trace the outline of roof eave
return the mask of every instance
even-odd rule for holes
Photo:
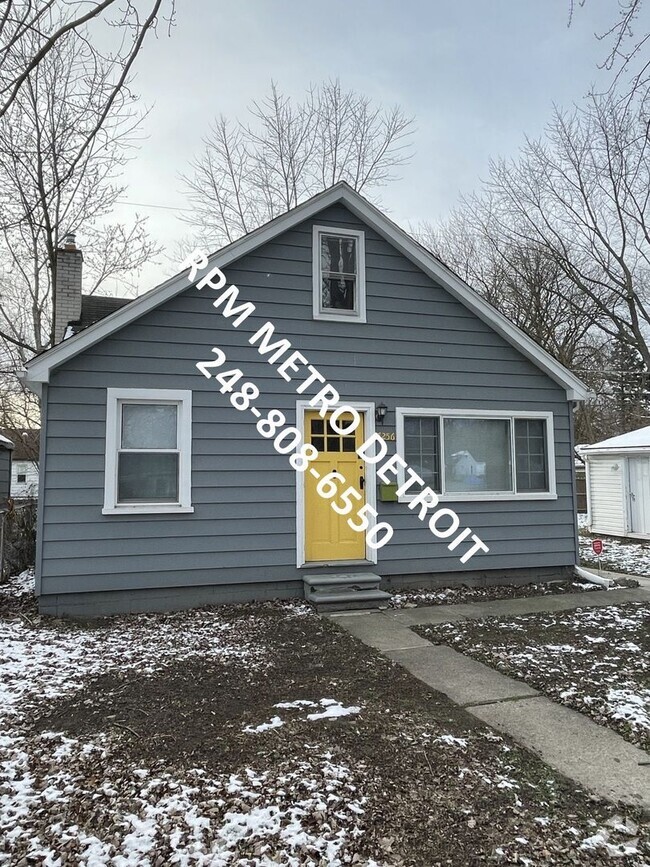
[[[222,268],[327,207],[342,202],[353,213],[383,236],[413,262],[532,362],[566,390],[567,400],[584,401],[592,395],[583,383],[497,310],[486,302],[463,281],[374,206],[345,183],[341,182],[209,256],[209,266]],[[181,272],[103,319],[28,362],[24,381],[33,391],[48,381],[51,370],[118,330],[145,313],[188,288],[185,272]]]
[[[378,222],[389,224],[391,231],[391,242],[407,257],[474,313],[526,356],[566,390],[568,400],[580,402],[594,396],[584,383],[543,349],[495,308],[483,299],[452,271],[424,248],[418,244],[402,229],[363,198],[359,197],[353,201],[346,203],[350,210],[381,233]]]
[[[585,449],[582,453],[585,457],[596,455],[613,454],[624,454],[640,452],[645,452],[650,450],[650,443],[646,445],[640,444],[633,446],[615,446],[589,449]]]
[[[75,355],[90,347],[150,310],[190,287],[184,271],[171,277],[127,305],[27,362],[25,370],[25,383],[29,386],[49,382],[50,371]],[[208,256],[208,267],[224,267],[279,234],[342,199],[344,188],[351,189],[343,181],[284,214]]]

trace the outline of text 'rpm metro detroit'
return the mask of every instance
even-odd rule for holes
[[[367,546],[375,550],[387,544],[393,536],[393,526],[387,521],[377,521],[378,513],[370,504],[363,502],[363,494],[335,469],[323,475],[312,465],[320,455],[314,444],[305,442],[301,429],[288,423],[285,415],[280,409],[272,409],[263,415],[254,402],[260,397],[260,389],[238,368],[226,368],[227,358],[223,349],[215,345],[211,350],[214,358],[200,361],[195,365],[202,374],[218,383],[222,394],[229,394],[231,406],[250,415],[260,436],[272,441],[277,453],[287,455],[291,467],[298,473],[308,472],[318,480],[316,489],[336,513],[347,518],[347,523],[352,530],[365,533]],[[453,509],[439,507],[439,497],[398,453],[388,456],[386,442],[374,432],[355,450],[358,457],[376,468],[376,476],[384,483],[399,483],[396,492],[397,497],[409,496],[408,506],[438,539],[448,540],[447,547],[450,552],[469,542],[459,561],[464,564],[479,551],[488,552],[490,548],[469,528],[460,530],[460,519]],[[353,436],[361,423],[360,412],[353,406],[342,402],[339,393],[299,350],[295,350],[287,338],[276,338],[274,323],[267,321],[247,339],[259,356],[272,366],[283,380],[294,383],[296,394],[303,395],[316,391],[308,401],[309,406],[328,422],[334,432],[342,436]],[[210,289],[218,293],[212,304],[237,329],[257,310],[252,302],[240,300],[237,285],[227,285],[227,278],[219,267],[212,267],[196,284],[198,290]],[[181,266],[189,269],[188,281],[193,284],[199,272],[208,268],[208,257],[203,251],[195,250]]]

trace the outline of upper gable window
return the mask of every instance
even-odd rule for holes
[[[366,316],[365,281],[365,254],[364,233],[360,231],[319,226],[313,226],[313,311],[315,319],[365,322]]]

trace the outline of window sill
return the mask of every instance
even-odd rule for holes
[[[325,313],[314,313],[313,317],[315,321],[331,321],[342,322],[359,323],[366,324],[366,317],[359,314],[347,314]]]
[[[103,515],[125,515],[166,514],[189,514],[194,512],[193,506],[181,506],[177,504],[136,504],[134,505],[124,505],[112,507],[105,507],[101,510]]]
[[[439,496],[439,503],[470,502],[489,502],[520,501],[551,500],[558,500],[557,494],[546,492],[544,493],[518,494],[464,494]],[[408,503],[412,502],[417,498],[414,496],[403,496],[397,499],[399,503]]]
[[[372,561],[366,558],[354,560],[333,560],[311,561],[305,561],[296,567],[300,569],[317,568],[331,567],[332,568],[347,566],[377,566],[376,561]]]

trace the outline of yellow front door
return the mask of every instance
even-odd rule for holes
[[[364,560],[366,555],[365,533],[357,532],[350,528],[347,522],[350,517],[354,519],[358,511],[365,502],[365,491],[363,481],[365,473],[364,463],[355,452],[364,442],[363,419],[355,431],[348,436],[338,435],[329,422],[330,413],[323,420],[316,411],[305,414],[305,441],[313,444],[319,453],[318,459],[310,462],[310,468],[305,473],[305,558],[307,562],[350,560]],[[333,498],[327,499],[318,493],[317,486],[320,479],[332,470],[336,470],[346,481],[336,480],[339,491]],[[340,515],[332,507],[331,502],[341,503],[340,496],[349,486],[361,495],[361,500],[353,499],[353,510],[346,515]],[[338,418],[338,427],[347,428],[351,416]]]

